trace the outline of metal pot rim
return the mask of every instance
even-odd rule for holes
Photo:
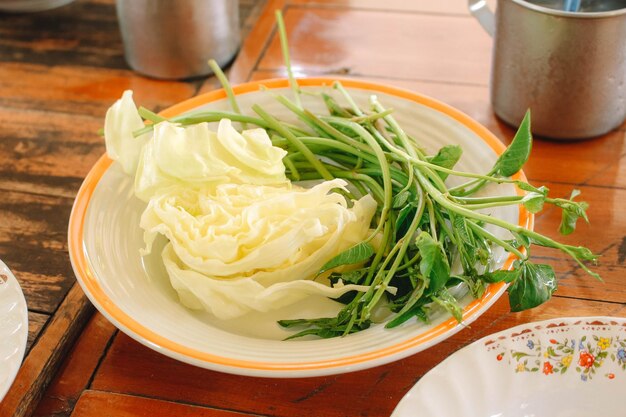
[[[626,15],[626,7],[620,9],[601,12],[573,12],[549,8],[532,3],[525,0],[507,0],[513,2],[524,8],[550,15],[561,17],[576,19],[592,19],[616,17],[619,16]]]

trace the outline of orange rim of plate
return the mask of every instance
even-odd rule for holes
[[[385,358],[404,351],[410,350],[434,340],[457,327],[459,324],[453,317],[425,332],[393,345],[369,352],[335,359],[305,362],[287,362],[281,363],[243,360],[211,354],[182,345],[160,335],[142,325],[123,311],[107,296],[90,267],[83,245],[83,231],[85,218],[89,202],[98,183],[113,161],[104,154],[89,172],[78,192],[69,221],[68,246],[71,259],[76,275],[83,288],[107,315],[136,336],[165,352],[170,352],[198,361],[210,364],[261,371],[309,371],[352,366]],[[505,147],[489,130],[468,116],[450,106],[428,97],[402,89],[358,80],[339,79],[345,87],[383,93],[418,103],[443,113],[467,127],[476,134],[497,154],[501,154]],[[206,104],[226,98],[226,94],[223,88],[188,99],[159,113],[165,117],[171,117],[189,111]],[[480,310],[489,306],[502,293],[506,283],[490,284],[482,297],[473,301],[464,308],[463,313],[464,322],[474,317]],[[259,91],[261,86],[270,89],[289,87],[288,79],[272,79],[251,82],[232,87],[235,95]],[[299,86],[310,87],[331,86],[338,78],[307,78],[298,80]],[[533,216],[520,205],[519,212],[519,225],[526,228],[533,228]],[[516,257],[511,254],[502,268],[510,269]],[[527,180],[521,171],[512,178],[520,180]],[[520,196],[524,192],[518,189]]]

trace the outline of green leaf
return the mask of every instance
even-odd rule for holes
[[[514,183],[522,190],[530,192],[534,192],[542,194],[546,196],[547,196],[549,190],[546,186],[536,187],[528,183],[522,181],[518,181]]]
[[[504,177],[508,177],[513,175],[519,171],[527,161],[531,151],[532,145],[532,136],[530,128],[530,111],[527,111],[511,143],[507,148],[500,156],[493,167],[492,172],[500,175]]]
[[[373,246],[366,242],[361,242],[356,245],[342,252],[323,265],[317,275],[321,274],[324,272],[339,266],[356,264],[367,261],[375,252]]]
[[[406,206],[407,202],[409,202],[411,198],[411,194],[408,190],[404,190],[393,197],[392,206],[392,208],[397,209],[402,208]]]
[[[530,212],[534,214],[540,212],[543,208],[545,201],[545,195],[535,192],[530,192],[523,197],[521,201],[525,208]]]
[[[522,271],[519,267],[518,269],[508,270],[498,270],[491,272],[487,272],[479,276],[482,280],[491,283],[496,283],[501,282],[510,283],[516,280],[521,276]]]
[[[529,261],[525,261],[521,266],[521,276],[516,280],[512,284],[508,289],[511,312],[517,312],[533,308],[549,300],[557,287],[557,283],[554,271],[550,265],[542,264],[534,264]]]
[[[446,288],[442,288],[437,294],[437,295],[432,297],[433,301],[444,308],[447,311],[459,322],[462,322],[462,310],[458,303],[458,302]]]
[[[530,247],[530,246],[532,242],[530,238],[526,235],[521,234],[513,231],[511,231],[512,236],[513,235],[514,239],[511,243],[512,245],[516,247],[523,246],[527,248]]]
[[[398,213],[395,223],[394,234],[395,232],[395,240],[399,239],[405,234],[409,227],[410,223],[410,219],[415,215],[416,209],[413,205],[409,204],[404,206]]]
[[[435,292],[443,288],[450,277],[450,267],[444,250],[440,242],[433,239],[431,235],[426,232],[421,232],[416,240],[416,244],[420,253],[421,259],[419,266],[421,274],[430,280],[429,287],[430,292]]]
[[[559,228],[559,232],[563,235],[567,235],[573,232],[576,227],[577,219],[582,218],[588,222],[586,211],[589,205],[585,202],[574,202],[573,199],[580,194],[579,190],[574,189],[571,194],[570,198],[567,203],[561,203],[557,204],[562,208],[562,219]]]
[[[430,163],[440,166],[444,168],[452,169],[460,159],[462,155],[462,148],[458,145],[446,145],[439,150],[437,154],[429,159]],[[448,174],[437,171],[438,175],[444,180],[447,178]]]
[[[468,219],[462,216],[456,216],[456,214],[453,218],[453,223],[454,229],[457,233],[457,235],[462,241],[468,245],[473,245],[474,242],[468,230],[466,222]]]
[[[388,322],[386,323],[385,328],[393,328],[399,326],[413,317],[417,316],[419,317],[420,312],[423,312],[421,305],[417,304],[411,308],[404,312],[398,315]]]
[[[339,273],[332,273],[330,279],[331,283],[336,283],[340,278],[344,283],[353,284],[360,284],[362,279],[366,273],[366,269],[359,269],[355,270]]]

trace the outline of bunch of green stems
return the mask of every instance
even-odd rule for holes
[[[280,120],[257,105],[253,105],[254,117],[240,113],[230,86],[225,84],[235,112],[199,111],[168,119],[183,126],[204,122],[214,122],[224,118],[267,130],[274,145],[287,150],[284,163],[288,177],[293,181],[344,179],[350,184],[349,191],[339,190],[350,201],[370,193],[379,205],[370,235],[365,241],[332,259],[319,273],[332,269],[331,282],[341,281],[368,286],[367,292],[351,293],[339,300],[346,304],[337,317],[301,320],[284,320],[279,323],[287,327],[305,327],[295,337],[311,334],[323,337],[339,336],[367,328],[371,323],[374,310],[383,307],[397,314],[386,325],[393,328],[412,317],[426,319],[431,304],[440,305],[458,319],[462,319],[461,309],[449,290],[464,282],[477,298],[489,283],[503,281],[513,284],[509,289],[512,309],[516,311],[533,307],[547,300],[557,286],[551,266],[530,263],[528,249],[533,244],[558,249],[572,256],[585,270],[594,275],[584,263],[597,259],[588,249],[566,245],[521,226],[484,213],[479,209],[522,204],[534,212],[546,203],[558,206],[569,216],[569,226],[579,217],[585,218],[585,203],[548,196],[546,187],[537,188],[523,181],[510,179],[511,175],[519,170],[528,157],[531,140],[528,117],[522,124],[514,140],[486,175],[455,170],[454,166],[462,155],[459,146],[445,146],[431,157],[399,126],[390,109],[385,108],[371,95],[368,109],[360,108],[341,83],[335,82],[334,88],[348,105],[343,107],[330,94],[318,93],[328,109],[328,115],[317,115],[280,94],[275,98],[302,122],[297,125]],[[526,190],[527,194],[486,197],[471,196],[490,183],[512,183]],[[512,271],[491,271],[493,247],[498,246],[517,257]],[[467,182],[455,187],[448,187],[445,180],[449,175],[468,178]],[[157,124],[164,119],[141,107],[140,115]],[[511,236],[510,240],[497,237],[486,225],[507,230]],[[451,266],[456,260],[460,261],[461,271],[453,274]],[[150,131],[150,124],[136,135]],[[344,266],[344,272],[335,272],[338,266]]]

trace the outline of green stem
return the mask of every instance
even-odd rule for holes
[[[508,243],[500,239],[485,229],[473,222],[469,221],[468,220],[467,224],[474,232],[483,237],[497,244],[506,250],[507,252],[512,253],[516,256],[521,260],[525,260],[527,257],[521,252],[519,250]]]
[[[143,118],[143,119],[148,120],[156,124],[157,123],[165,121],[168,121],[168,119],[159,115],[144,107],[139,107],[138,110],[139,115]]]
[[[229,104],[235,113],[241,114],[241,112],[237,101],[234,92],[230,83],[218,64],[214,59],[210,59],[208,62],[209,65],[214,74],[218,79],[227,96]],[[242,123],[242,127],[244,130],[248,128],[245,123]]]
[[[272,116],[267,113],[259,106],[256,104],[251,107],[258,115],[266,121],[269,127],[287,139],[298,151],[302,153],[311,164],[320,174],[325,180],[331,180],[334,178],[326,168],[309,149],[299,139]]]
[[[275,14],[278,28],[281,47],[281,49],[283,56],[283,60],[286,68],[290,86],[294,94],[294,99],[298,107],[302,108],[299,91],[299,87],[297,81],[293,75],[291,64],[288,42],[285,25],[282,14],[281,10],[276,10]]]

